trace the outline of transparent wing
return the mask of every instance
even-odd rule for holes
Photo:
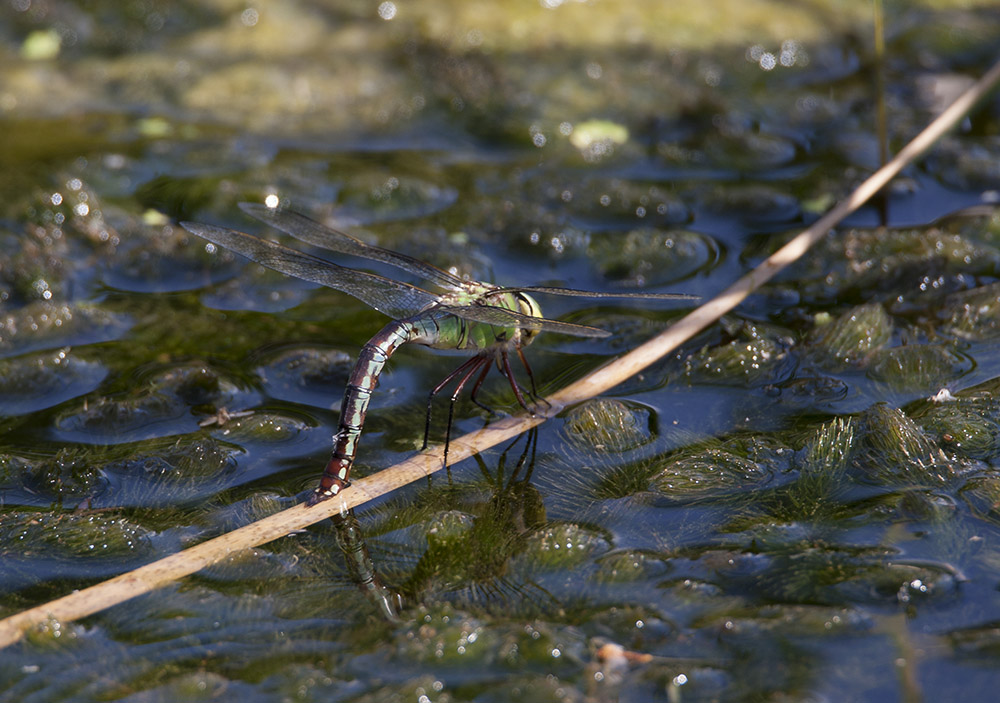
[[[581,290],[557,287],[537,286],[510,287],[504,286],[504,290],[515,292],[540,293],[564,296],[588,298],[630,299],[643,300],[698,300],[699,296],[684,294],[662,293],[620,292],[602,292]]]
[[[461,306],[462,307],[438,305],[437,309],[471,321],[489,324],[500,327],[515,327],[540,331],[549,331],[576,336],[597,338],[608,337],[611,333],[603,329],[521,314],[499,307],[479,305]]]
[[[342,231],[327,226],[294,211],[271,208],[261,203],[239,203],[240,208],[249,215],[308,244],[331,251],[365,258],[394,266],[448,289],[459,291],[466,291],[469,283],[450,273],[419,259],[397,252],[368,244]],[[683,294],[624,292],[611,293],[542,286],[507,287],[511,291],[521,291],[573,297],[647,300],[693,300],[699,297]]]
[[[181,226],[191,233],[224,248],[231,250],[259,264],[285,274],[332,288],[351,295],[377,310],[395,319],[406,318],[437,302],[439,297],[414,286],[373,274],[343,267],[333,263],[242,232],[214,226],[189,222],[180,222]]]
[[[463,290],[466,284],[461,279],[429,263],[401,253],[368,244],[344,232],[331,228],[294,211],[277,209],[254,203],[240,203],[239,207],[249,215],[296,238],[305,243],[339,253],[356,256],[391,265],[448,289]]]

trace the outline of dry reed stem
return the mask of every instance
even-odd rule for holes
[[[514,416],[452,441],[448,464],[458,462],[515,436],[554,415],[561,408],[603,393],[662,358],[737,306],[747,296],[800,257],[840,221],[867,201],[970,111],[976,102],[1000,80],[1000,63],[996,64],[891,160],[870,177],[845,200],[732,285],[636,349],[599,368],[547,398],[553,406],[537,416]],[[382,495],[428,475],[443,467],[441,448],[420,454],[354,483],[349,490],[310,509],[301,504],[119,576],[17,614],[0,621],[0,649],[21,639],[28,628],[53,620],[67,622],[90,615],[160,587],[217,562],[238,551],[267,543]]]

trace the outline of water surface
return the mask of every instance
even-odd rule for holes
[[[831,206],[878,166],[871,26],[868,5],[711,2],[546,3],[24,3],[4,5],[0,37],[0,616],[41,604],[296,503],[313,487],[327,458],[345,381],[359,349],[387,320],[353,298],[266,271],[190,237],[175,222],[196,219],[282,239],[241,214],[236,203],[274,196],[303,212],[470,278],[513,284],[714,295]],[[80,622],[51,622],[0,656],[2,700],[163,700],[538,701],[991,700],[997,685],[1000,488],[1000,355],[998,104],[995,97],[789,271],[670,358],[514,442],[365,507],[348,523],[327,523],[244,554]],[[994,59],[1000,14],[993,5],[940,1],[889,8],[885,96],[892,148],[899,148]],[[542,299],[546,315],[613,331],[601,341],[542,334],[527,352],[544,395],[664,330],[688,305]],[[420,449],[427,391],[461,360],[417,347],[396,353],[372,403],[355,471],[366,476]],[[499,414],[519,411],[509,389],[495,373],[480,398]],[[491,416],[467,401],[456,406],[456,434],[481,427]],[[436,404],[431,437],[442,440],[446,405]],[[379,574],[367,596],[356,583]]]

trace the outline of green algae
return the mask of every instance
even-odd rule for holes
[[[835,367],[860,362],[869,354],[887,344],[892,334],[892,321],[882,305],[878,303],[870,303],[853,308],[843,313],[834,319],[817,326],[811,336],[810,343],[811,350],[821,361]]]
[[[575,408],[568,414],[564,429],[565,433],[575,445],[582,445],[600,452],[622,452],[639,447],[651,440],[648,412],[640,408],[634,408],[624,403],[611,399],[602,398],[587,402]]]

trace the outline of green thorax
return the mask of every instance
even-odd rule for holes
[[[416,328],[409,341],[439,349],[481,351],[497,347],[523,347],[530,343],[538,330],[493,325],[461,318],[447,311],[449,307],[483,306],[496,307],[537,318],[542,316],[540,306],[531,296],[519,291],[512,292],[500,287],[479,283],[468,285],[467,290],[442,295],[439,303],[410,318],[409,322]]]

